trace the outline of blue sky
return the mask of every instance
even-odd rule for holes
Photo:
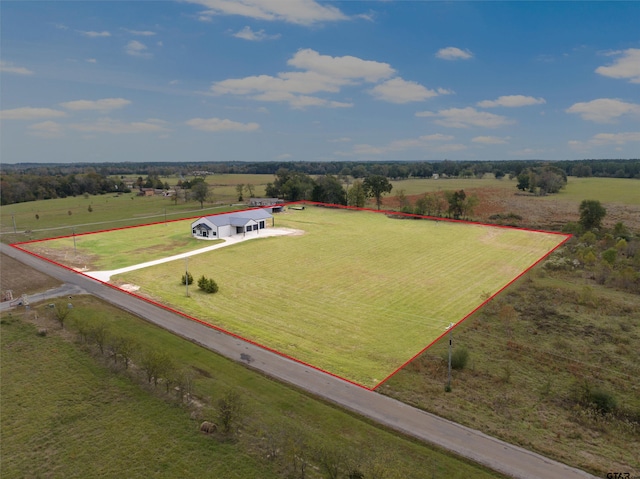
[[[311,0],[188,0],[180,1],[1,2],[1,159],[2,163],[37,162],[161,161],[502,160],[526,159],[639,158],[640,149],[640,2],[315,2]]]

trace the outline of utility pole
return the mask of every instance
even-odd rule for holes
[[[77,253],[76,246],[76,244],[75,227],[72,227],[73,238],[74,246],[74,255],[78,254]]]
[[[18,232],[17,231],[15,219],[15,213],[12,213],[13,226],[14,230],[14,234]]]
[[[185,260],[185,270],[186,268],[185,276],[186,294],[187,297],[189,297],[188,287],[189,283],[188,264],[188,257],[186,257]]]
[[[452,353],[452,329],[454,324],[450,322],[450,325],[445,329],[449,331],[449,338],[448,361],[448,378],[447,383],[445,389],[446,393],[451,391],[451,373],[452,367],[451,369]]]

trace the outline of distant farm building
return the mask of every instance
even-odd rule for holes
[[[283,208],[284,200],[277,198],[249,198],[249,205],[255,207],[270,207],[272,213],[282,212]]]
[[[267,222],[270,218],[273,226],[273,216],[264,209],[255,209],[253,210],[238,211],[225,214],[203,217],[195,221],[191,224],[192,236],[199,239],[215,239],[229,237],[235,235],[246,235],[247,233],[258,234],[263,229],[267,228]]]

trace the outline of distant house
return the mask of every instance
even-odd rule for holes
[[[273,216],[264,209],[254,209],[252,210],[238,211],[213,216],[203,217],[195,221],[191,224],[192,236],[199,239],[214,239],[223,238],[235,235],[246,235],[247,233],[258,234],[263,229],[267,228],[267,220],[271,219],[273,224]]]
[[[277,198],[249,198],[249,205],[255,207],[266,206],[271,207],[271,212],[274,213],[283,211],[284,200]]]

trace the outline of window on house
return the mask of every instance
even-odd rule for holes
[[[264,229],[265,227],[265,223],[264,221],[260,221],[259,227],[260,229]]]

